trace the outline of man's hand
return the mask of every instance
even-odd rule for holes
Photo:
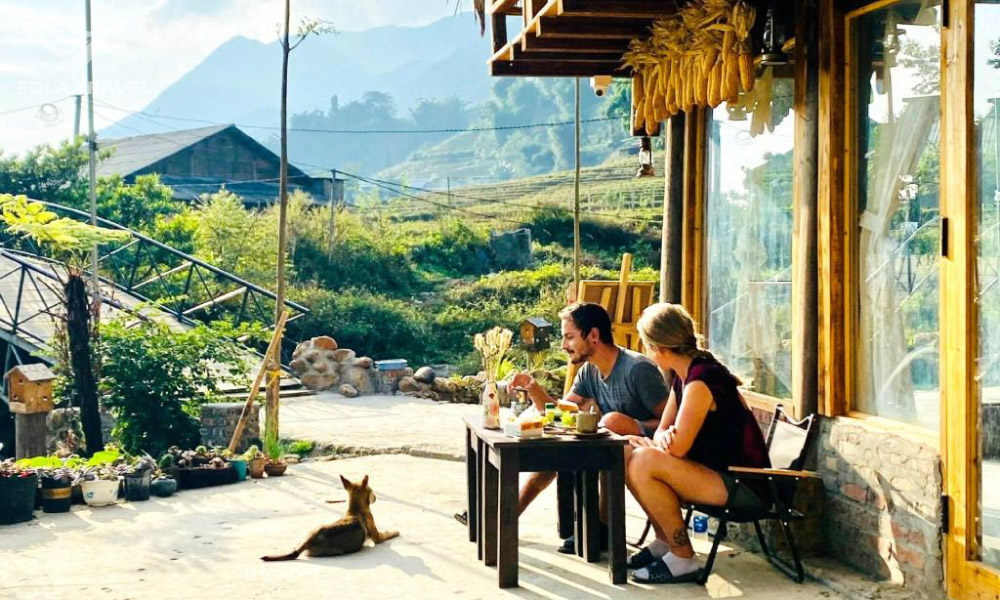
[[[533,377],[528,373],[524,372],[520,372],[515,374],[509,385],[510,388],[521,387],[531,390],[529,389],[536,383]]]

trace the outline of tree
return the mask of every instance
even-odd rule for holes
[[[333,26],[321,20],[304,18],[300,23],[294,44],[290,40],[290,8],[291,0],[285,0],[284,23],[279,35],[279,40],[282,50],[282,75],[280,109],[280,161],[279,184],[279,207],[276,291],[275,324],[279,321],[284,308],[286,280],[285,270],[287,235],[288,192],[287,113],[288,67],[290,53],[311,35],[318,35],[334,32]],[[280,353],[281,347],[280,336],[276,347],[279,359],[272,362],[271,379],[276,383],[268,386],[266,400],[266,420],[265,425],[266,435],[276,436],[278,432],[278,397],[279,389],[276,385],[278,369],[273,363],[280,363]]]
[[[89,298],[95,290],[89,290],[84,271],[91,250],[95,244],[126,240],[130,235],[125,232],[100,228],[69,218],[61,218],[45,209],[44,205],[23,196],[0,195],[0,208],[4,225],[15,235],[30,238],[40,246],[47,249],[62,263],[65,272],[61,274],[62,284],[62,301],[64,308],[69,357],[75,395],[80,407],[81,417],[87,452],[91,454],[104,448],[99,412],[97,383],[93,367],[91,347],[91,303]]]

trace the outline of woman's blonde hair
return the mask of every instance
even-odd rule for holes
[[[649,306],[644,310],[637,324],[637,328],[641,339],[645,346],[651,349],[665,348],[684,356],[712,356],[705,348],[703,337],[696,333],[693,319],[683,305],[666,303],[657,303]]]

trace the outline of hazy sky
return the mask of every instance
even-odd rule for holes
[[[229,38],[239,35],[272,42],[283,15],[283,0],[93,0],[95,96],[117,106],[139,109]],[[18,152],[42,142],[55,142],[72,134],[74,101],[66,96],[85,92],[85,29],[83,0],[0,0],[0,150]],[[304,16],[323,18],[344,31],[359,31],[383,25],[423,25],[454,13],[454,0],[292,0],[292,23]],[[122,116],[97,109],[106,114],[95,117],[98,129],[108,124],[109,118]],[[80,129],[86,130],[86,107]]]

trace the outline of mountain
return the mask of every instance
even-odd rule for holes
[[[421,98],[436,99],[455,95],[474,105],[488,99],[491,84],[485,64],[490,51],[489,41],[482,38],[470,14],[462,14],[419,27],[385,27],[309,38],[291,54],[289,66],[289,114],[328,109],[332,96],[337,95],[341,103],[361,98],[366,91],[390,93],[403,113]],[[276,127],[279,123],[281,51],[278,41],[267,43],[236,36],[219,47],[198,65],[167,88],[142,110],[146,113],[165,116],[157,119],[138,114],[131,115],[100,132],[102,138],[134,136],[137,130],[147,133],[194,127],[198,124],[164,117],[183,117],[207,121]],[[246,132],[263,141],[277,134],[273,129],[245,128]]]

